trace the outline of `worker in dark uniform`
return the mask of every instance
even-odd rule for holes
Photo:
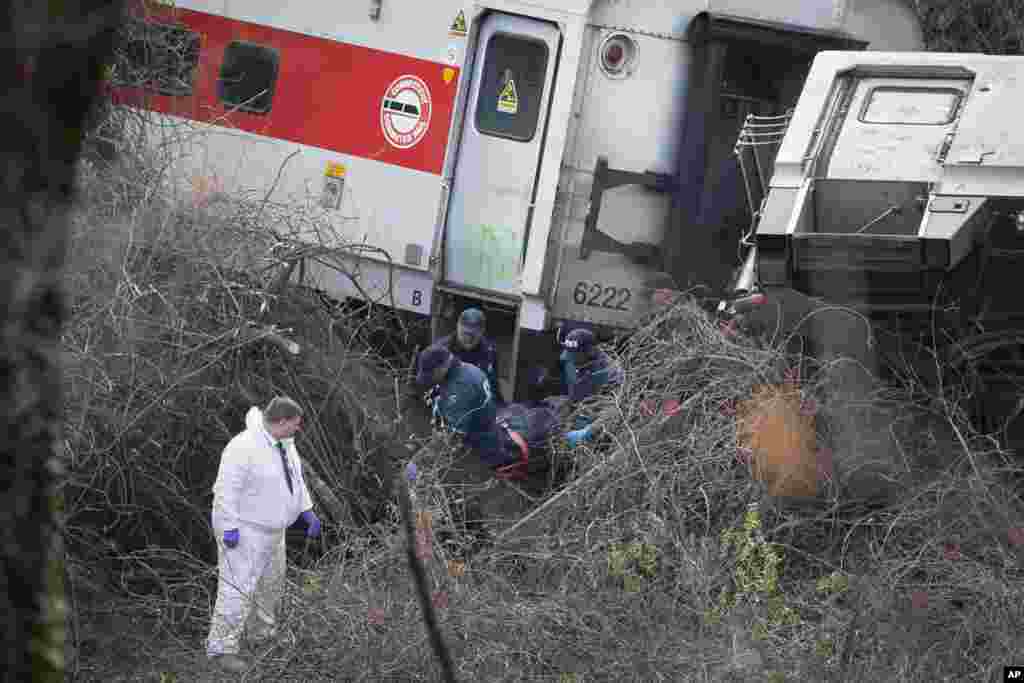
[[[464,443],[476,453],[483,463],[498,468],[500,476],[504,467],[513,466],[510,478],[522,478],[529,460],[530,443],[541,444],[559,425],[557,409],[552,406],[519,410],[518,404],[511,404],[503,408],[500,414],[490,392],[489,383],[481,370],[474,365],[462,362],[443,345],[435,344],[424,351],[419,357],[417,379],[421,386],[437,385],[438,389],[434,403],[435,409],[448,428],[462,436]],[[590,438],[592,429],[566,433],[567,440],[572,447]]]
[[[593,332],[584,328],[578,328],[565,335],[561,342],[562,351],[560,361],[564,389],[570,400],[575,403],[581,402],[606,386],[614,386],[622,383],[623,375],[621,368],[596,346],[596,339]]]
[[[442,342],[425,349],[420,355],[418,366],[417,381],[424,386],[435,386],[434,410],[448,428],[462,436],[466,445],[473,449],[485,463],[496,466],[506,464],[516,458],[516,448],[510,448],[496,422],[497,407],[493,397],[488,379],[476,365],[461,361]]]
[[[495,342],[485,335],[485,314],[478,308],[467,308],[460,316],[455,333],[442,338],[436,343],[447,348],[462,362],[472,364],[484,372],[490,384],[491,394],[496,404],[500,405],[506,402],[501,392],[497,374],[497,348]]]

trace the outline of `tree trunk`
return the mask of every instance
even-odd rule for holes
[[[3,635],[0,675],[4,681],[63,680],[63,593],[58,521],[60,503],[54,496],[57,467],[56,450],[61,427],[59,344],[65,313],[62,278],[67,236],[67,210],[72,199],[75,165],[82,145],[82,133],[110,56],[122,7],[119,0],[73,0],[46,2],[15,0],[2,12],[4,57],[0,62],[0,91],[6,100],[0,110],[0,235],[0,385],[0,539]]]

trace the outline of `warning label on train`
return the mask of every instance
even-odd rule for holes
[[[497,111],[507,114],[516,114],[518,111],[518,97],[515,86],[514,80],[509,79],[499,95],[497,106]]]
[[[449,35],[456,37],[465,37],[467,34],[467,26],[464,11],[460,10],[450,27]]]

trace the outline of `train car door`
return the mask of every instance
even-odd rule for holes
[[[447,215],[444,250],[444,285],[517,297],[525,242],[532,214],[532,207],[561,35],[556,25],[532,19],[496,13],[485,16],[480,32]]]

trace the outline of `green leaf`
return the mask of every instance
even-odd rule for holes
[[[641,577],[633,574],[626,574],[623,578],[624,589],[628,592],[636,592],[640,590],[642,583]]]
[[[315,575],[307,575],[304,580],[303,589],[307,596],[313,596],[320,592],[321,588],[321,580],[319,576]]]
[[[657,549],[654,545],[648,544],[642,544],[638,561],[640,572],[649,577],[653,577],[656,573],[657,569]]]
[[[609,573],[613,576],[620,576],[624,574],[627,560],[626,553],[620,546],[614,545],[609,549],[608,561]]]
[[[744,523],[744,529],[751,531],[761,528],[761,521],[759,512],[755,510],[751,510],[746,513]]]
[[[848,589],[849,585],[849,578],[838,572],[834,572],[826,576],[820,577],[816,583],[816,589],[818,593],[835,594],[842,593]]]

